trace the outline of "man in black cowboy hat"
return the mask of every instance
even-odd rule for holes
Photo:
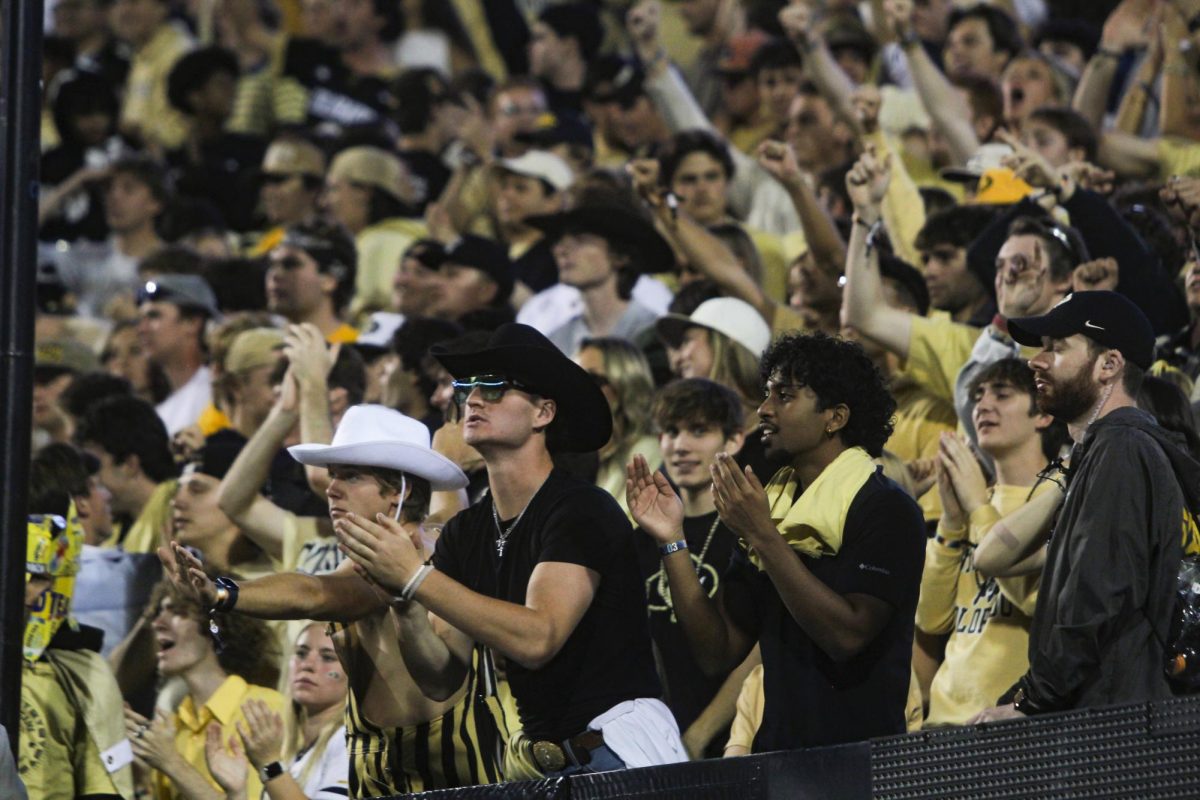
[[[647,219],[627,207],[614,205],[590,205],[557,214],[527,218],[526,224],[542,230],[551,241],[561,283],[577,288],[582,296],[583,308],[548,335],[550,341],[569,356],[574,356],[584,338],[611,336],[633,340],[653,325],[658,315],[632,298],[632,292],[640,274],[672,271],[674,267],[674,255],[669,246]]]
[[[515,323],[501,326],[481,350],[463,353],[436,344],[430,351],[454,377],[456,401],[463,407],[464,440],[485,458],[490,494],[446,523],[431,564],[423,566],[421,554],[389,534],[390,520],[349,517],[335,525],[346,553],[387,591],[396,593],[402,653],[424,693],[436,699],[461,681],[469,665],[474,641],[503,654],[524,730],[510,738],[504,772],[508,779],[643,766],[686,760],[671,711],[657,699],[661,692],[652,657],[642,585],[630,527],[616,500],[598,488],[553,469],[551,450],[586,452],[600,448],[611,436],[611,419],[604,396],[590,377],[533,328]]]

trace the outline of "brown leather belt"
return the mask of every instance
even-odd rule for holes
[[[569,764],[582,766],[591,762],[591,752],[604,744],[603,734],[599,731],[588,730],[576,736],[559,743],[548,741],[536,741],[532,743],[531,754],[537,766],[545,773],[556,772],[563,769]]]

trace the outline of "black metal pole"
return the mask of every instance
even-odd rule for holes
[[[27,479],[30,450],[32,391],[32,351],[35,307],[37,174],[39,157],[41,57],[43,0],[0,0],[0,544],[0,717],[15,751],[18,741],[24,607]]]

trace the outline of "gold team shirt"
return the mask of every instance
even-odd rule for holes
[[[187,34],[170,24],[163,24],[145,45],[134,53],[126,84],[126,94],[120,119],[122,127],[131,127],[138,130],[147,143],[170,149],[180,147],[187,133],[188,125],[183,115],[170,104],[167,98],[167,77],[177,61],[193,47],[193,41]]]
[[[166,544],[163,540],[163,532],[169,529],[171,511],[170,504],[177,488],[177,481],[173,479],[159,483],[137,518],[123,537],[115,536],[103,543],[102,547],[121,547],[126,553],[154,553],[160,545]]]
[[[41,800],[73,800],[78,796],[97,794],[131,796],[132,784],[128,767],[124,768],[124,786],[120,792],[104,766],[100,752],[85,722],[83,712],[70,698],[60,681],[53,666],[44,659],[33,663],[22,662],[18,772],[30,798]]]
[[[958,423],[953,404],[932,394],[905,373],[901,373],[893,378],[891,388],[897,404],[893,432],[884,447],[905,462],[937,456],[941,433],[954,431]],[[936,521],[941,515],[940,498],[936,489],[931,489],[918,499],[926,521]]]
[[[240,706],[249,699],[261,700],[273,711],[281,714],[287,702],[284,696],[272,689],[248,684],[240,676],[230,675],[204,705],[197,710],[190,695],[184,698],[174,715],[176,730],[175,745],[183,759],[198,771],[219,794],[225,794],[209,773],[205,752],[206,733],[208,726],[214,722],[221,724],[226,738],[232,733],[236,724],[245,720]],[[155,800],[179,800],[183,797],[165,775],[156,771],[152,775],[152,791]],[[263,786],[257,770],[249,769],[247,773],[246,797],[257,798],[263,794]]]
[[[1156,144],[1161,178],[1165,179],[1174,175],[1193,177],[1200,176],[1200,145],[1192,140],[1184,138],[1161,138]]]
[[[908,375],[938,398],[953,403],[955,384],[959,370],[969,360],[975,344],[981,333],[979,328],[955,322],[944,312],[936,312],[929,317],[912,316],[908,357],[905,370]]]
[[[960,725],[990,706],[1028,670],[1028,637],[1040,581],[1040,573],[1014,578],[985,578],[974,569],[973,550],[996,522],[1046,491],[1059,491],[1054,483],[1044,482],[1031,493],[1031,486],[995,485],[991,501],[971,514],[963,547],[953,547],[929,539],[915,624],[928,634],[949,634],[944,659],[932,681],[926,726]]]

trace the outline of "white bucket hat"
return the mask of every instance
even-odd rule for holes
[[[468,481],[461,469],[448,459],[431,449],[431,437],[425,424],[382,405],[365,404],[354,406],[347,410],[335,433],[331,444],[299,444],[288,448],[290,454],[302,464],[317,466],[341,465],[370,466],[396,470],[428,480],[433,490],[453,490],[467,487]]]
[[[747,302],[736,298],[718,297],[703,302],[688,316],[677,314],[669,314],[657,320],[656,330],[660,338],[669,345],[677,346],[688,328],[699,327],[717,331],[748,350],[759,358],[771,342],[771,330],[757,310]]]

